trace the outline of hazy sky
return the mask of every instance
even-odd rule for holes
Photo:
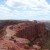
[[[0,0],[0,20],[3,19],[16,19],[19,20],[17,19],[23,20],[21,19],[25,20],[24,19],[28,20],[26,19],[31,20],[50,20],[50,0]]]

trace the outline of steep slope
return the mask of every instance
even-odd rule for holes
[[[40,42],[40,39],[43,39],[44,38],[44,34],[46,30],[45,30],[45,25],[42,24],[40,24],[36,22],[32,22],[32,21],[25,21],[17,24],[11,24],[11,25],[7,25],[3,28],[4,29],[4,31],[0,32],[2,34],[3,33],[4,35],[2,36],[3,39],[2,40],[0,40],[1,44],[0,44],[0,48],[1,50],[36,50],[36,49],[38,50],[37,47],[39,47],[40,48],[39,50],[41,49],[41,43],[39,43]],[[4,48],[4,45],[6,49],[2,49],[2,47]],[[36,47],[36,46],[38,46]],[[4,33],[5,33],[5,34]],[[42,34],[43,33],[43,34]],[[37,43],[38,43],[38,44]],[[35,44],[36,44],[36,45]]]

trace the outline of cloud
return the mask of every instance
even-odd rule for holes
[[[50,6],[48,4],[46,0],[7,0],[7,2],[5,4],[9,7],[15,10],[23,10],[28,11],[26,10],[33,11],[41,11],[45,12],[43,11],[48,12]]]
[[[46,0],[7,0],[6,4],[11,7],[17,7],[15,8],[20,7],[28,7],[32,8],[36,7],[43,8],[41,7],[45,8],[49,5],[47,4]]]
[[[47,2],[46,0],[7,0],[4,5],[0,5],[0,19],[28,19],[33,20],[34,19],[38,20],[43,19],[43,20],[47,19],[45,20],[49,19],[50,13],[50,6]],[[1,16],[2,16],[2,17],[1,18]]]

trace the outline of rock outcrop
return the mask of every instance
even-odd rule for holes
[[[36,22],[32,22],[32,21],[25,21],[25,22],[22,22],[17,24],[9,25],[9,26],[4,27],[4,32],[1,32],[1,33],[7,33],[3,35],[3,40],[0,40],[1,43],[0,45],[0,50],[36,50],[33,47],[36,47],[36,46],[40,48],[39,50],[41,49],[41,46],[38,46],[38,45],[34,45],[34,41],[37,40],[38,38],[40,39],[41,38],[41,35],[44,38],[44,35],[43,35],[45,33],[46,30],[45,30],[45,26],[43,24],[40,24]],[[4,49],[4,47],[3,46],[5,46],[6,49]],[[29,46],[32,43],[32,46]],[[43,34],[42,34],[43,33]],[[39,41],[38,41],[39,42]],[[36,42],[35,42],[36,43]],[[29,45],[28,44],[29,44]],[[3,48],[2,48],[3,47]]]

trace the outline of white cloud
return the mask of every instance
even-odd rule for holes
[[[32,8],[34,7],[38,7],[40,8],[44,7],[42,8],[47,8],[48,4],[47,4],[46,0],[7,0],[6,4],[11,7],[23,7],[21,6],[26,7],[24,6]]]
[[[48,11],[50,7],[49,5],[48,7],[48,4],[46,0],[7,0],[6,5],[12,8],[17,9],[17,8],[20,9],[25,10],[31,9],[33,11],[41,11],[47,13],[48,13]],[[31,10],[29,10],[29,11],[30,11]]]
[[[35,17],[37,19],[39,18],[40,21],[40,18],[45,19],[45,17],[47,18],[47,16],[49,16],[49,13],[50,13],[49,9],[50,10],[50,5],[49,6],[46,0],[8,0],[6,1],[5,5],[0,5],[0,16],[2,16],[2,17],[0,17],[0,19],[23,19],[24,18],[24,19],[34,19]],[[5,5],[7,5],[5,6]],[[6,6],[8,6],[6,7]],[[9,8],[8,8],[9,7]],[[14,10],[13,9],[14,9]],[[36,17],[37,17],[37,18]]]
[[[20,9],[28,10],[29,8],[33,11],[37,11],[35,10],[39,11],[37,10],[42,11],[44,11],[42,12],[48,13],[48,11],[50,7],[47,2],[46,0],[7,0],[6,5],[12,8],[17,9],[17,8]]]

